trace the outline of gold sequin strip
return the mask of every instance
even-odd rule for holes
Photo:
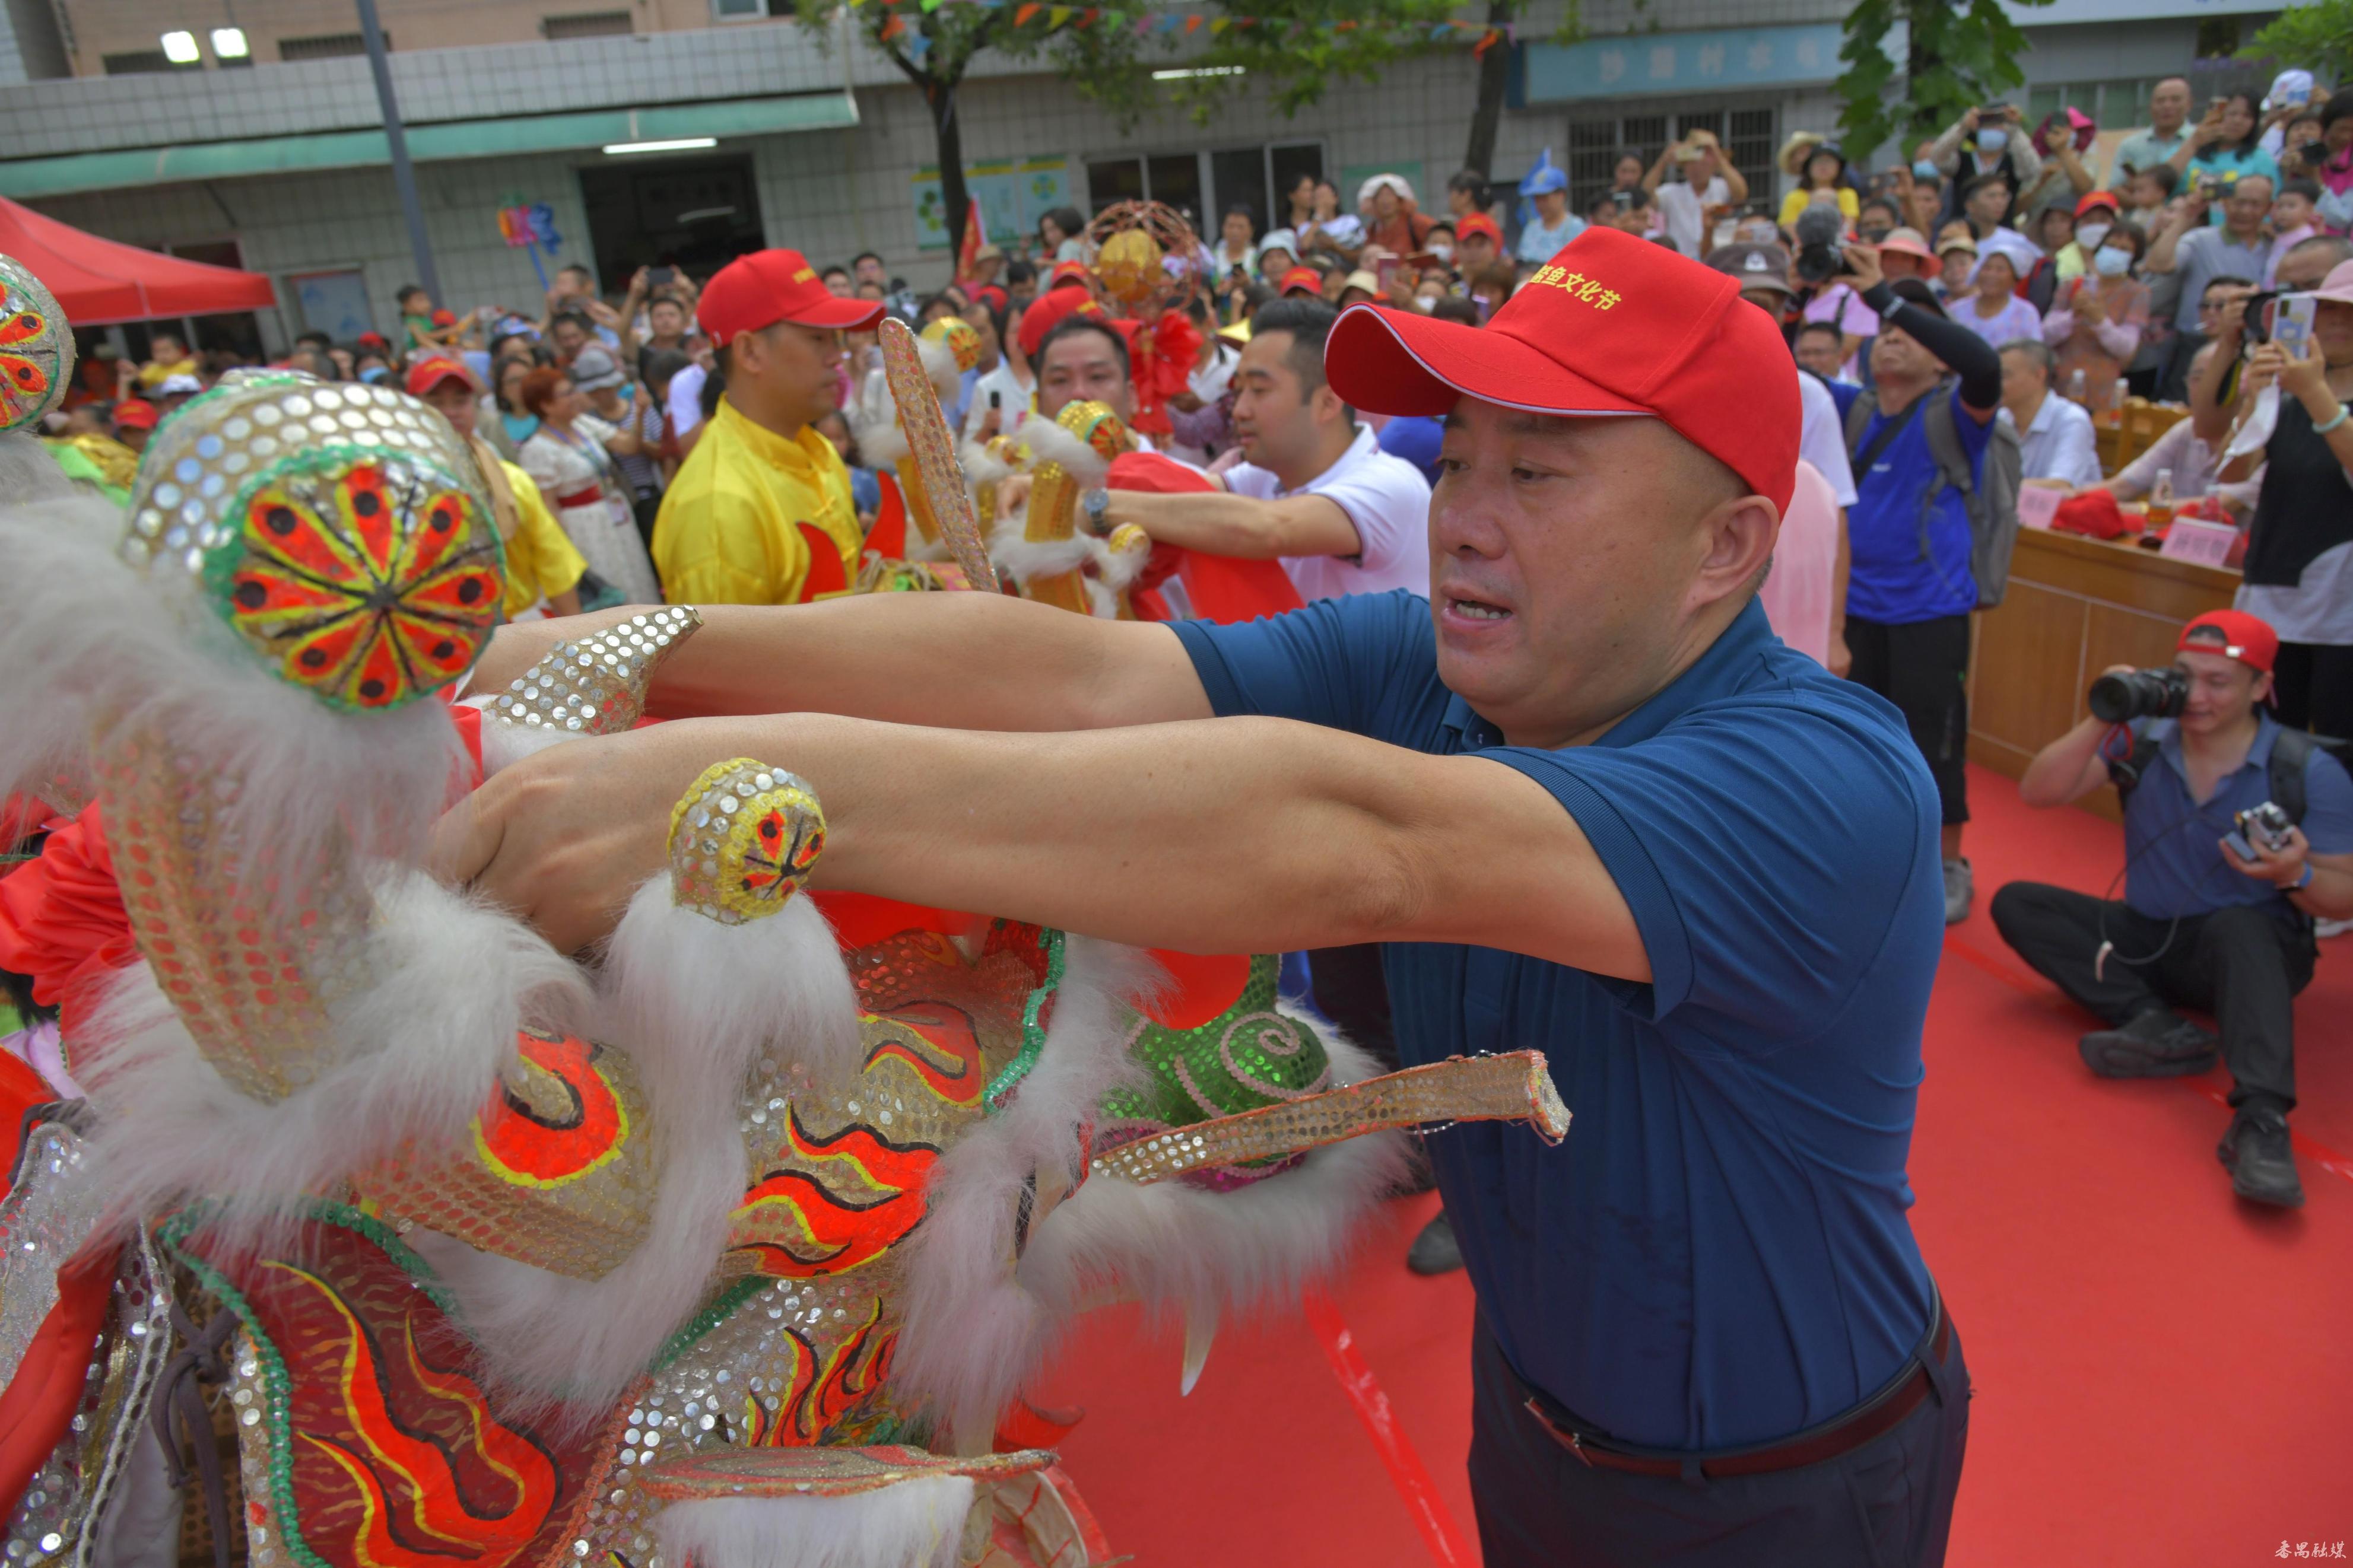
[[[1527,1121],[1548,1144],[1565,1137],[1570,1116],[1549,1079],[1542,1052],[1524,1051],[1476,1058],[1457,1058],[1373,1079],[1319,1095],[1203,1121],[1117,1147],[1094,1158],[1092,1172],[1145,1184],[1190,1172],[1293,1154],[1374,1131],[1432,1122],[1501,1120]]]
[[[923,365],[917,337],[903,322],[886,316],[880,328],[880,342],[886,378],[895,402],[899,421],[937,522],[954,556],[974,588],[993,594],[1000,589],[975,515],[974,508],[944,413]]]
[[[989,1482],[1042,1469],[1055,1462],[1056,1455],[1049,1450],[1023,1449],[968,1457],[936,1455],[915,1446],[892,1444],[863,1447],[736,1448],[694,1452],[663,1459],[644,1479],[645,1490],[663,1500],[701,1500],[736,1497],[845,1496],[877,1490],[901,1481],[928,1476],[961,1476]]]
[[[702,626],[700,616],[691,606],[674,605],[644,612],[587,637],[563,640],[490,705],[491,717],[511,724],[589,735],[618,732],[631,728],[642,718],[652,675],[668,653]]]
[[[824,845],[826,821],[814,791],[798,777],[750,758],[735,758],[707,768],[672,809],[669,842],[674,902],[723,924],[741,924],[778,911],[805,882]]]

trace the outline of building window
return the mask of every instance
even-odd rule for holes
[[[2047,117],[2065,108],[2077,109],[2103,128],[2146,125],[2148,98],[2158,78],[2145,78],[2073,83],[2040,84],[2030,87],[2025,114],[2029,126],[2038,125]]]
[[[1572,212],[1582,217],[1588,205],[1609,189],[1617,158],[1628,153],[1640,156],[1647,170],[1669,143],[1702,128],[1712,132],[1728,153],[1733,165],[1749,184],[1753,201],[1767,202],[1775,188],[1776,110],[1766,108],[1746,110],[1700,110],[1670,115],[1664,113],[1576,121],[1569,126],[1568,175],[1571,183]]]
[[[282,37],[278,40],[279,58],[287,62],[360,56],[366,52],[364,36],[359,31],[340,34]],[[389,51],[393,46],[392,36],[388,32],[384,35],[385,47]]]
[[[633,35],[635,29],[630,12],[622,10],[545,16],[543,22],[543,36],[550,41],[576,38]]]
[[[1324,172],[1322,142],[1284,142],[1212,151],[1091,161],[1087,166],[1090,211],[1098,213],[1121,201],[1149,199],[1185,210],[1206,242],[1215,241],[1225,210],[1237,205],[1252,211],[1254,230],[1261,235],[1287,216],[1287,190],[1303,174],[1321,177]]]
[[[771,16],[770,0],[712,0],[712,10],[714,20],[730,21],[758,19]]]
[[[200,62],[193,61],[185,65],[174,62],[160,49],[153,49],[104,54],[101,59],[103,70],[108,75],[162,73],[201,68]]]

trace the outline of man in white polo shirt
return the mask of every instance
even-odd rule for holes
[[[1224,492],[1155,494],[1116,489],[1106,492],[1098,528],[1134,522],[1156,541],[1215,554],[1250,559],[1279,558],[1304,600],[1406,588],[1428,595],[1430,565],[1426,533],[1430,489],[1412,465],[1380,450],[1376,437],[1324,380],[1323,348],[1338,312],[1319,300],[1285,298],[1261,307],[1232,381],[1239,391],[1233,418],[1246,460],[1222,475]]]

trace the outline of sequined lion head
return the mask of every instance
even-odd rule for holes
[[[922,341],[941,344],[948,350],[960,372],[968,372],[977,368],[982,353],[982,343],[977,331],[970,323],[960,317],[949,316],[934,321],[923,328],[920,335]]]
[[[133,488],[124,556],[150,571],[186,573],[219,616],[273,671],[337,710],[386,710],[449,684],[474,664],[500,619],[505,569],[492,507],[475,462],[446,421],[422,403],[389,387],[322,382],[295,373],[263,373],[229,380],[186,404],[162,425],[143,454]]]
[[[1097,401],[1075,401],[1065,405],[1057,416],[1056,423],[1084,443],[1107,463],[1134,449],[1134,439],[1117,414],[1106,405]]]
[[[69,387],[75,361],[73,342],[66,315],[47,289],[16,259],[0,255],[0,435],[34,426],[58,405]]]

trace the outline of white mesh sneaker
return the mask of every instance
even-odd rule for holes
[[[1966,858],[1945,859],[1943,863],[1946,924],[1958,923],[1968,916],[1973,898],[1973,876],[1969,861]]]

